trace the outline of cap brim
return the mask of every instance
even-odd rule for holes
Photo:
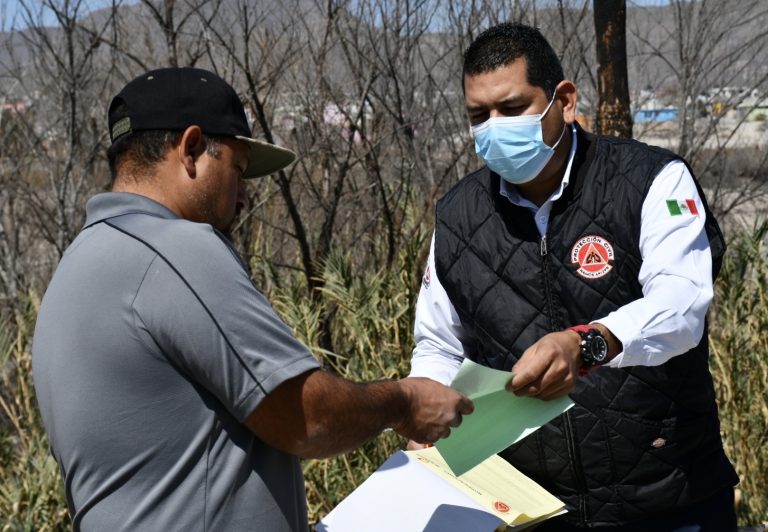
[[[246,143],[249,147],[249,163],[243,175],[244,180],[269,175],[282,169],[294,162],[296,158],[296,154],[292,151],[282,147],[259,140],[242,136],[236,136],[237,139]]]

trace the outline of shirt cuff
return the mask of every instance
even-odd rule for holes
[[[627,317],[623,316],[618,312],[614,312],[605,317],[590,323],[599,323],[607,328],[622,344],[623,350],[607,363],[605,366],[618,368],[628,366],[635,365],[633,353],[642,352],[642,348],[643,340],[641,327]]]
[[[412,368],[408,377],[426,377],[441,383],[447,386],[449,386],[458,372],[461,362],[458,362],[451,358],[439,355],[428,356],[427,354],[420,356],[416,356],[411,360]]]

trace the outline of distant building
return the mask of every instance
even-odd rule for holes
[[[723,87],[713,87],[704,92],[702,95],[709,103],[718,102],[733,102],[750,97],[757,97],[758,95],[757,89],[753,89],[748,87],[738,86],[727,86]]]
[[[671,106],[669,107],[644,109],[636,110],[633,116],[634,123],[662,122],[676,121],[678,111],[677,107]]]
[[[31,106],[31,102],[27,99],[8,100],[3,97],[0,101],[0,111],[4,112],[17,113],[22,113]]]
[[[633,114],[633,119],[634,123],[657,123],[673,121],[677,121],[678,108],[670,103],[669,95],[662,91],[653,91],[649,86],[640,92],[638,99],[639,104]],[[662,100],[659,96],[663,96]]]
[[[746,109],[752,107],[756,101],[761,97],[758,89],[738,86],[714,87],[698,95],[696,99],[697,106],[702,109],[708,114],[720,117],[726,117],[737,119],[747,113]]]
[[[747,121],[768,121],[768,97],[760,99],[759,97],[755,95],[744,99],[738,106],[738,110],[741,116]]]

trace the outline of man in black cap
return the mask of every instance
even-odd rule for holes
[[[293,162],[293,152],[252,138],[241,102],[232,88],[214,74],[195,68],[155,70],[131,81],[113,100],[108,114],[112,144],[108,152],[114,180],[112,192],[97,195],[88,202],[86,224],[61,261],[42,302],[34,337],[33,371],[39,404],[52,449],[64,476],[68,505],[75,530],[307,530],[307,519],[303,478],[298,457],[323,457],[349,450],[388,427],[418,441],[433,441],[448,434],[472,408],[470,400],[431,380],[414,378],[357,384],[324,372],[252,284],[242,260],[225,235],[245,201],[243,179],[269,174]]]

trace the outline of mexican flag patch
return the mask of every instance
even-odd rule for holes
[[[666,202],[669,213],[673,216],[688,214],[698,216],[699,212],[693,199],[678,200],[676,199],[668,199]]]

